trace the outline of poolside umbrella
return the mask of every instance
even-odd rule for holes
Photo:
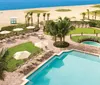
[[[1,31],[0,34],[9,34],[11,32],[9,31]]]
[[[29,26],[25,28],[29,29],[34,29],[36,27],[34,26]]]
[[[88,22],[90,20],[83,20]]]
[[[35,46],[40,47],[38,48],[43,48],[43,43],[42,42],[39,42],[35,43]]]
[[[19,51],[21,52],[16,52],[13,57],[17,60],[21,59],[25,59],[29,57],[31,54],[30,52],[26,51]]]
[[[24,29],[22,28],[17,28],[13,29],[13,31],[22,31]]]

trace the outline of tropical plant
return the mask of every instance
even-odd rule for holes
[[[33,25],[33,12],[28,13],[30,14],[31,26]]]
[[[87,9],[88,17],[88,21],[90,19],[89,16],[89,9]]]
[[[37,16],[37,24],[39,28],[39,21],[40,13],[38,13]]]
[[[54,36],[55,41],[56,43],[57,36],[58,26],[57,28],[57,23],[52,20],[46,22],[46,28],[48,29],[45,29],[46,32],[53,36]]]
[[[95,19],[96,21],[97,11],[94,12],[95,16]]]
[[[45,23],[45,19],[46,13],[43,13],[43,19]]]
[[[82,14],[83,18],[83,22],[85,19],[85,17],[86,13],[84,11]]]
[[[27,12],[25,16],[25,22],[26,26],[29,25],[29,12]]]
[[[31,19],[29,15],[27,18],[27,24],[29,27],[30,23],[30,19]]]
[[[43,13],[44,22],[43,25],[43,29],[44,27],[43,32],[45,29],[45,19],[46,13]]]
[[[0,52],[0,79],[3,80],[4,80],[5,74],[4,76],[4,71],[7,70],[7,64],[5,60],[5,54],[7,50],[8,49],[2,49]]]
[[[71,24],[70,19],[66,17],[63,19],[60,17],[58,20],[57,24],[58,26],[58,38],[59,36],[61,43],[62,41],[65,42],[65,37],[69,32],[69,31],[74,29],[74,28]]]
[[[48,21],[50,17],[50,13],[47,13],[47,21]]]
[[[65,41],[65,37],[68,33],[69,31],[74,29],[74,28],[71,24],[70,19],[66,17],[63,19],[60,17],[56,22],[51,20],[46,22],[46,30],[44,30],[50,34],[55,37],[55,41],[54,45],[57,46],[55,45],[59,45],[58,48],[60,46],[61,47],[65,46],[63,45],[66,44]],[[61,40],[60,41],[56,41],[57,37]]]
[[[27,20],[28,12],[25,16],[25,23],[27,26]]]

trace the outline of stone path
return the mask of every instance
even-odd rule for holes
[[[52,50],[56,53],[58,53],[62,51],[63,50],[77,49],[82,51],[86,51],[92,53],[100,54],[100,48],[95,47],[83,44],[79,43],[77,43],[71,40],[70,37],[71,36],[66,36],[66,40],[69,44],[70,42],[70,46],[64,49],[60,49],[53,46],[53,42],[54,42],[52,39],[52,37],[48,35],[43,36],[45,37],[44,41],[48,41],[48,46],[49,50]],[[24,76],[24,75],[19,73],[16,71],[12,72],[5,72],[5,81],[1,81],[0,79],[0,85],[19,85],[23,82],[22,79]],[[18,39],[17,38],[16,43],[10,44],[4,43],[4,47],[9,47],[7,48],[12,47],[14,46],[25,42],[32,41],[33,43],[42,41],[37,37],[33,36],[28,37],[30,38],[24,40]],[[93,34],[83,34],[85,35],[92,36],[96,36]],[[38,34],[41,33],[39,34],[43,33],[41,30],[36,34]],[[79,34],[75,34],[72,36],[81,35]],[[100,34],[98,35],[99,37],[100,35]],[[45,51],[47,50],[45,49],[44,49]]]
[[[66,41],[70,43],[70,46],[66,49],[77,49],[82,51],[86,51],[91,53],[100,54],[100,48],[98,47],[88,45],[80,43],[75,42],[70,39],[70,36],[67,36],[66,39]],[[85,34],[83,35],[92,36],[97,36],[94,34]],[[73,36],[80,36],[80,34],[73,34]],[[98,34],[98,37],[100,37],[100,34]]]

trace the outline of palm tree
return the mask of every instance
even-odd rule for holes
[[[47,22],[49,20],[50,14],[51,13],[47,13]]]
[[[46,13],[43,13],[43,17],[44,19],[43,19],[45,23],[45,20]]]
[[[44,22],[43,27],[44,28],[43,31],[45,30],[45,19],[46,13],[43,13]]]
[[[37,16],[38,20],[37,18],[38,28],[39,26],[39,21],[40,13],[38,13]]]
[[[27,17],[28,15],[26,13],[25,18],[25,23],[27,26]]]
[[[30,14],[31,23],[31,27],[33,24],[33,19],[32,15],[33,17],[33,12],[28,13]]]
[[[70,19],[65,17],[63,20],[61,17],[55,22],[51,20],[46,22],[46,32],[50,33],[51,35],[55,37],[55,43],[56,41],[57,36],[59,38],[61,43],[65,42],[65,37],[68,33],[70,30],[74,29],[74,28],[71,24]]]
[[[97,11],[94,12],[95,16],[95,19],[96,21]]]
[[[6,61],[5,57],[6,59],[5,54],[6,53],[5,49],[2,49],[0,52],[0,79],[3,80],[4,80],[5,74],[4,76],[4,71],[7,70],[7,65]]]
[[[0,79],[3,80],[4,80],[5,75],[4,74],[4,70],[6,70],[7,69],[6,64],[4,60],[0,60]]]
[[[85,17],[86,13],[84,12],[82,13],[83,17],[83,22],[85,19]]]
[[[58,29],[57,24],[57,23],[52,20],[46,22],[46,28],[48,29],[44,30],[51,35],[54,36],[55,41],[56,43],[57,37],[58,30],[56,29]]]
[[[27,26],[29,22],[28,21],[29,11],[25,16],[25,23]]]
[[[74,28],[71,24],[70,19],[66,17],[63,19],[61,17],[59,18],[57,23],[59,32],[58,33],[58,37],[60,38],[60,42],[65,42],[65,37],[68,33],[69,31],[74,29]]]
[[[30,23],[30,19],[31,19],[29,15],[27,18],[27,24],[29,27]]]
[[[87,9],[88,17],[88,21],[89,19],[89,9]]]

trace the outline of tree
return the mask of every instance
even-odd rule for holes
[[[27,26],[27,17],[28,15],[26,13],[25,18],[25,23]]]
[[[39,21],[40,13],[38,13],[37,16],[37,22],[39,28]]]
[[[90,19],[89,16],[89,9],[87,9],[88,17],[88,21]]]
[[[45,30],[45,19],[46,13],[43,13],[44,22],[43,27],[44,28],[43,31]]]
[[[70,30],[74,29],[74,28],[71,24],[70,19],[66,17],[63,19],[60,17],[59,20],[58,18],[56,22],[51,20],[46,22],[46,30],[45,31],[49,33],[53,36],[55,37],[55,43],[58,43],[58,41],[56,41],[57,36],[60,40],[59,43],[59,45],[60,45],[64,46],[65,42],[65,37],[68,33]]]
[[[47,13],[47,21],[48,21],[50,17],[50,13]]]
[[[84,12],[82,13],[83,17],[83,22],[85,19],[85,17],[86,13]]]
[[[33,25],[33,12],[28,13],[30,14],[31,26]]]
[[[29,27],[30,23],[30,19],[31,19],[29,15],[27,18],[27,24]]]
[[[97,16],[97,11],[94,12],[95,16],[95,21]]]
[[[4,80],[4,76],[6,76],[4,74],[4,70],[6,70],[6,64],[4,60],[0,60],[0,79],[3,80]]]
[[[66,17],[63,19],[60,17],[58,20],[57,24],[58,26],[58,31],[59,29],[58,34],[59,39],[60,37],[60,42],[65,42],[65,37],[69,32],[69,31],[74,29],[74,28],[71,24],[70,19]]]
[[[4,80],[4,75],[5,77],[4,72],[6,69],[7,71],[7,65],[6,61],[5,57],[6,59],[5,54],[7,51],[6,49],[2,49],[0,52],[0,79],[3,80]]]
[[[45,19],[46,13],[43,13],[44,23],[45,21]]]
[[[55,41],[56,43],[58,30],[57,23],[52,20],[46,22],[46,28],[48,29],[45,29],[46,32],[53,36],[54,36]]]
[[[29,13],[30,12],[26,13],[25,18],[25,24],[28,25],[30,23],[28,21]]]

